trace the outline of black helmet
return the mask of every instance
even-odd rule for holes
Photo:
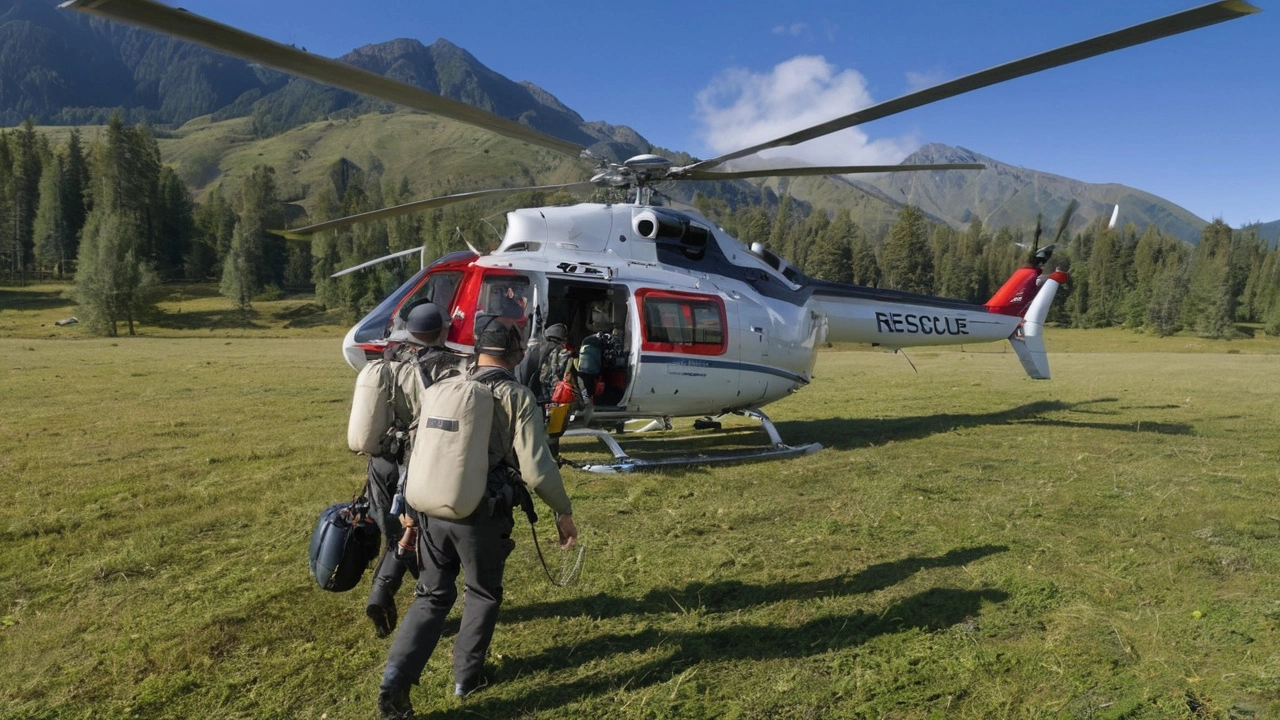
[[[482,354],[498,357],[506,357],[513,356],[524,349],[520,328],[506,319],[496,316],[482,316],[478,322],[474,349],[477,354]]]

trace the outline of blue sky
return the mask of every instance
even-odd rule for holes
[[[777,2],[735,1],[557,2],[378,0],[338,3],[321,0],[184,0],[183,8],[324,55],[337,56],[363,44],[410,36],[429,44],[441,36],[465,48],[489,67],[515,80],[528,80],[547,90],[588,119],[630,125],[654,143],[707,158],[944,80],[1192,7],[1196,0],[985,0],[981,4],[926,0]],[[1117,182],[1159,195],[1206,219],[1221,217],[1232,225],[1280,219],[1280,0],[1254,0],[1263,13],[1048,71],[862,126],[804,151],[802,156],[829,164],[894,161],[928,141],[962,146],[1002,161],[1095,183]]]

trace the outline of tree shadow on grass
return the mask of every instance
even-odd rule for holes
[[[272,317],[277,320],[285,321],[284,328],[304,328],[324,326],[346,326],[347,323],[342,312],[335,310],[327,310],[315,303],[302,303],[304,304],[274,313]]]
[[[259,311],[251,310],[245,312],[232,308],[225,309],[175,312],[167,312],[159,310],[147,318],[147,323],[156,327],[171,330],[259,329],[267,327],[256,320],[260,317]]]
[[[662,651],[664,656],[627,669],[601,671],[574,681],[557,685],[546,684],[516,699],[484,699],[482,695],[467,701],[467,713],[485,717],[515,717],[535,709],[546,709],[625,689],[629,691],[667,682],[702,662],[743,661],[803,658],[859,646],[879,636],[915,629],[937,631],[963,623],[978,615],[984,603],[1001,603],[1008,599],[1008,593],[997,589],[965,590],[950,588],[934,588],[906,598],[879,615],[859,610],[852,613],[817,616],[796,626],[745,623],[704,631],[673,631],[663,628],[646,627],[635,632],[607,634],[570,647],[555,647],[532,657],[505,660],[497,670],[497,679],[572,669],[620,655]]]
[[[0,287],[0,309],[8,310],[39,311],[60,308],[70,308],[74,306],[74,301],[64,296],[64,291],[60,290],[45,291],[25,289]]]
[[[681,588],[655,588],[639,599],[619,598],[602,593],[568,600],[534,604],[502,609],[501,622],[520,622],[539,618],[580,616],[601,619],[631,615],[684,612],[700,609],[710,612],[734,612],[786,601],[865,594],[893,586],[926,569],[963,566],[988,556],[1007,551],[1009,547],[1001,545],[985,545],[952,550],[940,556],[907,558],[871,565],[857,573],[810,581],[751,584],[733,580],[710,583],[694,583]]]
[[[1058,413],[1070,413],[1099,416],[1117,416],[1119,412],[1092,407],[1099,404],[1119,402],[1117,398],[1101,398],[1077,403],[1058,401],[1038,401],[991,413],[953,414],[945,413],[884,419],[862,418],[831,418],[777,422],[780,434],[794,442],[798,439],[821,442],[824,446],[842,450],[880,446],[890,442],[925,438],[931,435],[984,426],[1013,425],[1035,425],[1177,435],[1192,435],[1192,426],[1180,423],[1153,422],[1144,420],[1119,422],[1085,421],[1049,416]]]

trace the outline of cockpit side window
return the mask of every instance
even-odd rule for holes
[[[486,276],[480,295],[480,314],[497,316],[515,320],[524,318],[527,314],[530,297],[530,283],[528,278],[521,276],[503,276]]]
[[[443,313],[447,314],[451,311],[455,295],[462,277],[462,271],[441,271],[431,274],[413,295],[404,302],[392,317],[389,332],[393,332],[403,329],[409,313],[413,308],[425,302],[433,302],[438,305]]]

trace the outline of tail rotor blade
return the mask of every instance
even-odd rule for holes
[[[1054,245],[1060,242],[1074,213],[1080,204],[1073,198],[1068,204],[1061,217],[1058,223],[1054,238]]]

